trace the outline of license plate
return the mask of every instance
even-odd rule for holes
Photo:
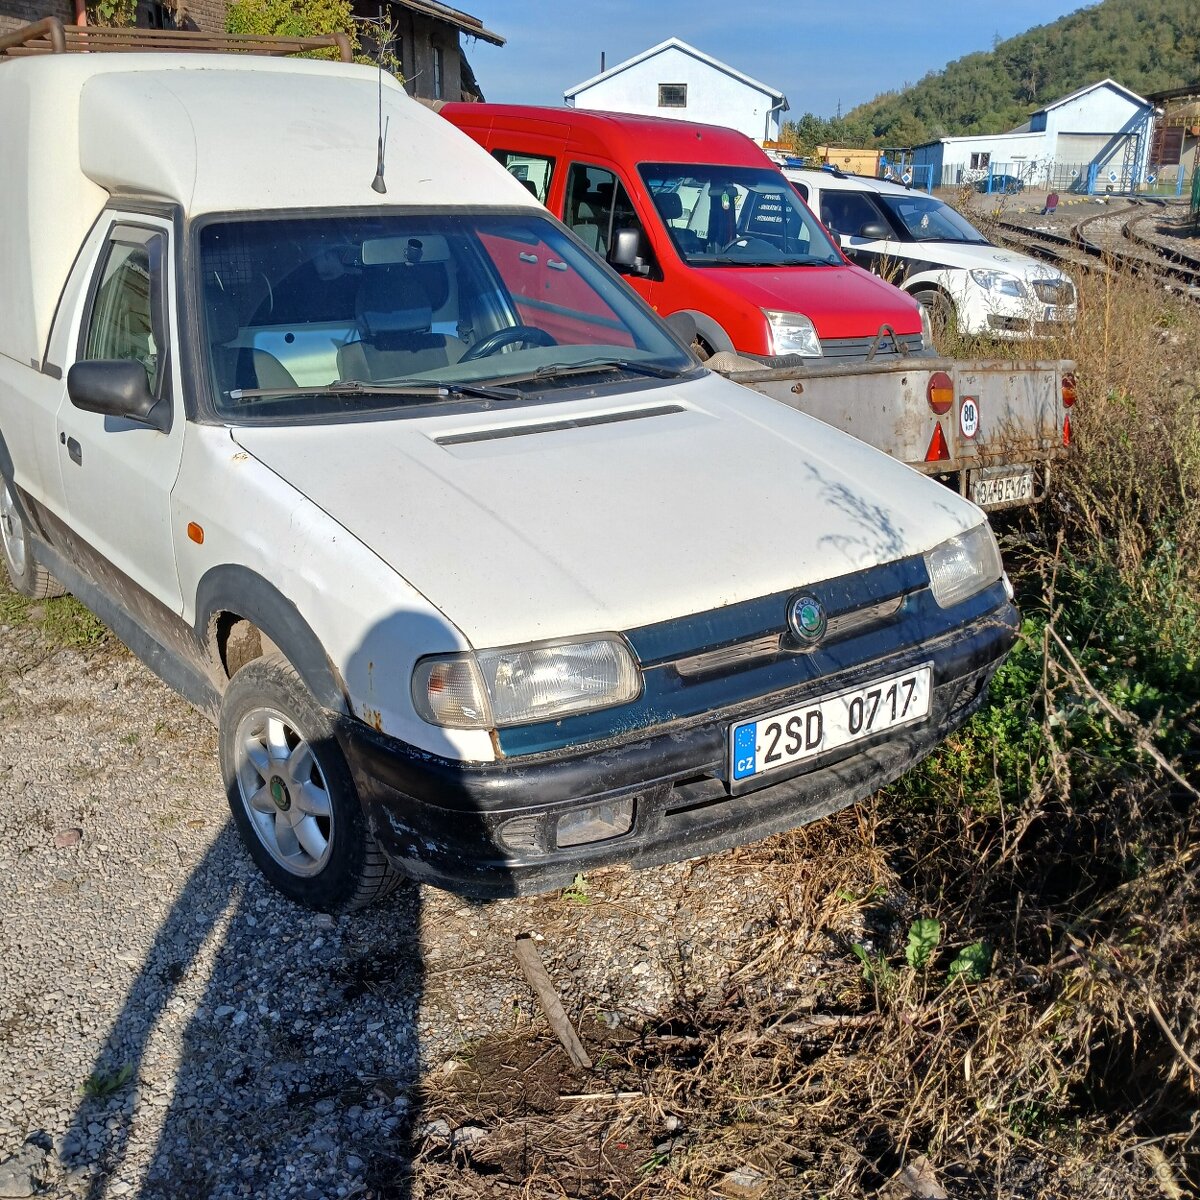
[[[765,774],[791,764],[862,740],[888,730],[918,722],[929,715],[931,699],[931,667],[926,664],[909,671],[733,726],[730,731],[731,775],[735,781]]]
[[[1034,468],[1024,466],[1008,470],[973,473],[970,485],[971,500],[981,507],[986,508],[1029,501],[1034,496]]]

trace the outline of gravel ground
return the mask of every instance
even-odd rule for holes
[[[112,640],[83,652],[55,647],[34,615],[0,629],[0,1194],[105,1197],[318,1197],[423,1195],[419,1163],[405,1176],[423,1129],[418,1085],[481,1040],[543,1025],[513,957],[513,936],[532,931],[570,1012],[634,1026],[688,996],[717,995],[757,952],[780,896],[761,876],[762,856],[731,855],[634,874],[615,870],[588,878],[586,893],[473,905],[436,889],[405,889],[369,911],[334,920],[293,907],[262,883],[237,841],[218,776],[214,730]]]

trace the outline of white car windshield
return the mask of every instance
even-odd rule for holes
[[[986,238],[955,210],[940,200],[914,194],[901,196],[880,194],[876,198],[901,229],[905,231],[910,239],[919,242],[952,242],[976,244],[989,244]]]
[[[302,217],[209,221],[198,232],[213,397],[217,415],[237,421],[318,418],[463,400],[517,401],[583,382],[596,387],[616,378],[677,377],[696,365],[633,294],[574,243],[558,225],[536,210],[525,213],[458,213],[453,215],[321,214]]]
[[[768,168],[742,167],[711,164],[643,164],[638,168],[659,216],[681,257],[692,266],[844,265],[842,258],[820,225],[779,171]]]

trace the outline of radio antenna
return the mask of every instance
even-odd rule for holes
[[[385,145],[387,125],[384,121],[382,111],[382,80],[383,76],[382,51],[381,49],[378,64],[378,126],[377,165],[375,177],[371,184],[372,189],[379,194],[386,194],[387,188],[384,177],[385,167]]]

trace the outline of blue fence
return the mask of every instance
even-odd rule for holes
[[[1101,164],[1094,162],[1077,164],[1044,162],[992,163],[986,168],[974,169],[958,166],[949,166],[943,169],[937,185],[946,188],[971,187],[982,193],[1001,195],[1018,193],[1027,189],[1089,195],[1116,194],[1151,194],[1163,196],[1185,196],[1190,188],[1191,172],[1184,165],[1161,168],[1150,167],[1143,176],[1139,170],[1126,171],[1120,161]]]

